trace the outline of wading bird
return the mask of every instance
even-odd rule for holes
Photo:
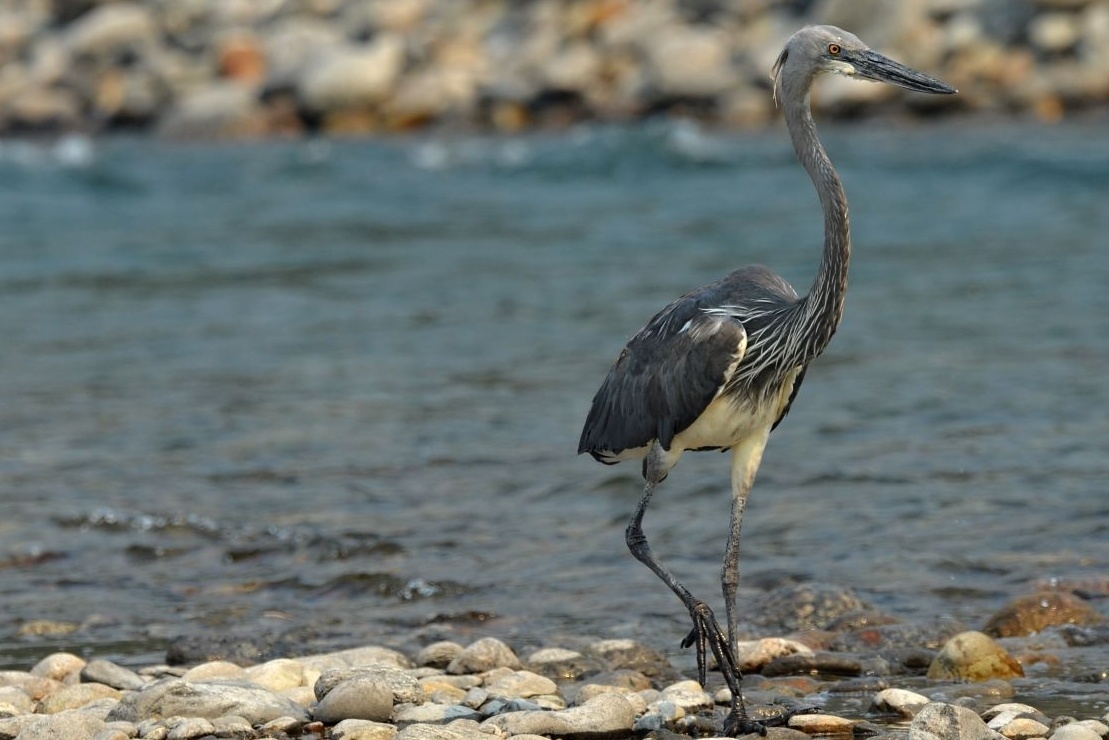
[[[824,216],[824,246],[819,268],[808,295],[802,297],[783,279],[763,266],[747,266],[678,299],[659,312],[627,343],[595,396],[580,439],[579,450],[606,464],[641,458],[646,488],[625,533],[631,553],[669,586],[688,610],[694,626],[681,646],[696,646],[699,681],[705,683],[707,654],[710,650],[732,694],[732,706],[724,727],[726,734],[765,730],[765,724],[749,720],[740,689],[740,675],[736,665],[738,558],[742,515],[768,436],[789,410],[809,364],[825,350],[842,317],[851,245],[847,201],[840,179],[817,136],[809,101],[811,85],[819,75],[830,72],[862,80],[885,82],[916,92],[954,94],[954,88],[872,51],[854,35],[832,26],[809,26],[793,34],[772,69],[774,99],[781,108],[797,158],[813,182]],[[731,516],[722,569],[722,587],[727,619],[726,638],[707,603],[693,596],[654,555],[642,530],[642,520],[655,488],[688,450],[731,450]]]

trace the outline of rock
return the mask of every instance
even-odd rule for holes
[[[348,719],[361,719],[379,722],[389,721],[392,715],[394,696],[392,688],[376,674],[369,672],[349,676],[321,692],[321,686],[317,682],[317,696],[322,697],[312,712],[315,719],[327,723],[333,723]],[[326,675],[337,673],[333,671]]]
[[[447,672],[452,674],[473,673],[479,673],[501,667],[510,668],[516,670],[522,667],[516,654],[505,643],[495,638],[487,637],[478,640],[466,647],[447,667]]]
[[[737,663],[741,672],[756,672],[776,658],[788,655],[798,654],[811,655],[813,652],[811,648],[799,642],[782,638],[765,638],[754,641],[741,641],[737,643],[736,652]]]
[[[1071,13],[1061,12],[1050,12],[1041,14],[1032,19],[1028,27],[1028,36],[1033,45],[1042,51],[1056,54],[1068,51],[1077,44],[1082,34],[1082,29],[1078,16]]]
[[[463,651],[463,647],[456,643],[448,641],[439,641],[426,646],[417,653],[415,661],[417,665],[444,668]]]
[[[610,693],[618,693],[632,704],[637,714],[641,714],[646,711],[647,701],[641,692],[622,686],[616,686],[604,684],[589,684],[581,685],[574,698],[574,704],[583,704],[601,694]]]
[[[1109,727],[1104,724],[1091,721],[1082,721],[1059,726],[1050,736],[1050,740],[1101,740],[1109,735]]]
[[[99,5],[69,26],[66,35],[67,45],[73,54],[100,60],[118,58],[127,52],[155,44],[159,39],[159,33],[155,19],[150,9],[137,3],[129,2],[119,2]]]
[[[278,692],[304,685],[305,675],[305,668],[300,662],[289,659],[276,659],[262,664],[250,667],[245,670],[245,678],[273,692]]]
[[[96,683],[79,683],[64,687],[41,700],[35,710],[42,714],[53,714],[64,711],[84,707],[94,701],[106,698],[118,700],[121,696],[121,692],[111,687]]]
[[[397,740],[490,740],[490,735],[483,730],[482,726],[472,720],[457,720],[445,726],[426,724],[413,724],[401,730],[396,736]]]
[[[679,98],[691,98],[710,97],[722,92],[735,82],[735,76],[731,64],[731,51],[726,37],[720,30],[709,27],[675,26],[658,35],[646,48],[650,73],[649,81],[664,97]]]
[[[143,678],[133,671],[106,660],[94,659],[86,664],[81,670],[81,677],[82,681],[99,683],[120,690],[134,690],[142,687],[146,682]]]
[[[636,641],[628,639],[612,639],[599,641],[589,646],[589,652],[601,658],[607,666],[608,671],[630,671],[651,678],[676,676],[676,672],[666,659],[660,653],[647,647]]]
[[[13,686],[0,686],[0,718],[4,717],[8,717],[20,714],[28,714],[34,711],[35,703],[23,690]]]
[[[810,651],[806,654],[799,653],[782,656],[774,659],[762,669],[762,675],[769,677],[778,676],[812,674],[857,676],[862,674],[863,668],[861,661],[853,655],[825,652],[815,653]]]
[[[685,712],[690,713],[711,709],[714,704],[713,698],[694,680],[685,680],[665,687],[661,693],[661,700],[671,702]]]
[[[86,661],[78,656],[68,652],[58,652],[47,656],[34,665],[29,672],[33,675],[41,676],[61,681],[71,674],[78,672],[86,665]]]
[[[347,667],[364,667],[385,665],[403,669],[412,668],[412,662],[404,655],[396,650],[374,646],[367,646],[357,648],[298,658],[299,662],[307,669],[319,671],[321,674],[332,669]]]
[[[367,720],[349,719],[340,722],[331,728],[329,737],[333,740],[392,740],[398,733],[397,727],[391,724],[375,722]]]
[[[825,714],[798,714],[789,718],[788,727],[799,730],[810,736],[823,736],[827,735],[840,736],[852,736],[855,724],[852,720]]]
[[[632,729],[636,719],[634,706],[619,694],[608,693],[599,695],[580,706],[558,711],[533,710],[497,715],[485,721],[483,725],[499,730],[509,735],[531,734],[569,738],[594,738],[605,736],[627,735]]]
[[[1103,621],[1099,613],[1086,601],[1070,593],[1062,591],[1045,591],[1018,598],[1003,607],[991,616],[982,630],[985,634],[996,637],[1026,636],[1040,631],[1050,626],[1069,624],[1084,626],[1097,624]]]
[[[158,133],[169,138],[185,139],[234,137],[262,132],[263,127],[260,121],[260,108],[255,94],[252,90],[233,83],[217,83],[180,97],[173,104],[159,123]]]
[[[912,720],[909,731],[909,740],[998,740],[998,735],[992,731],[980,717],[970,709],[945,703],[932,702],[923,707]]]
[[[214,724],[205,718],[189,717],[179,717],[165,723],[168,730],[165,740],[193,740],[212,735],[215,730]]]
[[[599,672],[604,668],[604,663],[595,656],[587,656],[578,651],[559,648],[544,648],[536,651],[529,655],[525,662],[530,669],[539,674],[556,681],[572,681],[579,680],[587,675]]]
[[[33,700],[37,701],[61,688],[62,684],[55,679],[34,675],[28,672],[18,671],[6,671],[0,670],[0,686],[8,686],[18,688]]]
[[[873,697],[870,710],[874,712],[897,714],[904,717],[912,717],[931,701],[925,696],[905,689],[889,688],[879,692]]]
[[[1046,725],[1033,719],[1025,717],[1017,717],[1005,722],[992,722],[987,725],[998,732],[1004,737],[1013,740],[1030,740],[1045,737],[1049,734],[1050,728]]]
[[[232,738],[236,740],[245,740],[255,737],[254,727],[243,717],[236,715],[225,715],[211,720],[214,734],[220,738]]]
[[[216,660],[200,664],[188,670],[182,677],[186,681],[194,681],[192,682],[219,680],[235,680],[245,677],[245,669],[237,664],[221,660]]]
[[[398,727],[403,727],[413,724],[429,724],[444,725],[456,720],[463,719],[478,721],[483,719],[483,714],[465,705],[424,704],[420,705],[410,705],[403,708],[398,708],[391,721]]]
[[[983,633],[970,631],[962,633],[950,639],[935,657],[927,672],[927,677],[931,679],[983,681],[996,678],[1007,679],[1023,676],[1023,670],[1018,662],[1013,658],[997,643]]]
[[[754,621],[761,626],[785,631],[819,630],[824,629],[844,615],[872,609],[849,589],[829,584],[806,583],[779,587],[754,599],[749,611],[754,617]]]
[[[277,717],[290,716],[307,720],[307,711],[297,704],[253,684],[228,681],[192,682],[179,678],[167,678],[152,683],[135,692],[124,695],[116,708],[109,713],[108,719],[135,722],[151,717],[186,716],[212,718],[232,714],[240,716],[252,724],[261,724]]]
[[[526,698],[534,697],[546,694],[555,694],[558,690],[557,685],[550,679],[532,672],[524,670],[512,672],[488,683],[483,687],[491,696],[500,697],[515,698],[519,697]]]
[[[353,109],[367,109],[382,101],[393,89],[400,76],[404,62],[404,42],[399,36],[383,35],[368,46],[341,46],[333,48],[322,54],[305,69],[296,84],[297,99],[303,108],[317,115]]]
[[[268,721],[258,726],[257,730],[263,737],[278,736],[284,736],[289,737],[304,734],[300,731],[306,724],[302,718],[287,716],[281,716]]]
[[[72,710],[49,715],[33,715],[34,721],[25,723],[18,733],[18,740],[58,740],[62,738],[66,740],[92,740],[106,727],[103,720],[85,713]]]
[[[391,703],[423,703],[424,693],[418,679],[406,671],[386,664],[332,669],[323,673],[315,683],[314,690],[317,698],[322,699],[340,684],[355,679],[368,683],[376,683],[388,687],[392,694]]]

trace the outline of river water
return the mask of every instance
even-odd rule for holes
[[[162,661],[167,643],[180,635],[290,631],[296,652],[493,634],[524,650],[581,636],[634,636],[674,656],[687,619],[673,596],[625,551],[623,529],[640,492],[637,464],[606,468],[574,453],[591,397],[625,340],[668,300],[747,262],[768,263],[804,293],[816,269],[821,241],[819,206],[780,129],[742,136],[662,123],[520,138],[419,136],[386,140],[204,145],[128,140],[0,143],[0,667],[22,668],[57,648],[137,664]],[[1103,577],[1109,563],[1109,413],[1109,129],[1102,121],[1045,127],[962,122],[822,128],[851,198],[855,251],[845,319],[828,352],[812,367],[790,417],[773,435],[749,504],[742,550],[743,594],[789,581],[833,582],[906,621],[951,617],[977,628],[997,608],[1043,579]],[[695,593],[716,599],[728,504],[726,455],[687,454],[657,494],[645,524],[656,549]]]

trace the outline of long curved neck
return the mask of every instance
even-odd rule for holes
[[[824,217],[824,246],[819,269],[808,295],[801,300],[796,317],[804,336],[802,343],[811,359],[822,352],[835,332],[842,316],[846,289],[851,246],[847,200],[841,181],[818,137],[806,92],[803,96],[787,97],[783,112],[796,155],[811,179],[820,201]]]

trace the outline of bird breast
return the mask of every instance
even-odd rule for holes
[[[781,416],[789,402],[793,387],[802,368],[796,367],[785,374],[779,385],[770,392],[751,396],[741,393],[721,390],[691,425],[677,434],[671,447],[671,452],[704,449],[729,449],[754,434],[769,430]]]

